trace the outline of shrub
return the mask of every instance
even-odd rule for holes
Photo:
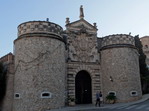
[[[108,103],[113,103],[114,104],[115,103],[117,98],[116,97],[116,96],[112,94],[108,94],[106,97],[106,101],[110,102]]]

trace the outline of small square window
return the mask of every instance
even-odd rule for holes
[[[138,96],[138,95],[137,91],[131,91],[130,94],[132,96]]]
[[[41,98],[51,98],[52,94],[49,92],[42,92],[41,94]]]
[[[14,95],[14,99],[20,99],[20,93],[15,93]]]

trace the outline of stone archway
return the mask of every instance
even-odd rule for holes
[[[91,78],[88,72],[83,70],[81,71],[79,71],[76,76],[75,79],[75,92],[76,104],[87,104],[92,103],[92,93],[91,82]]]

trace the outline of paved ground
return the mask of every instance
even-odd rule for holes
[[[149,100],[147,100],[147,101],[139,103],[132,105],[121,106],[117,106],[106,108],[107,107],[104,108],[95,109],[81,110],[78,111],[149,111]]]
[[[120,111],[118,110],[125,111],[127,108],[127,111],[133,111],[132,109],[133,108],[135,109],[134,111],[136,111],[136,109],[134,108],[138,108],[137,111],[146,111],[148,110],[149,111],[149,101],[146,102],[148,103],[144,102],[149,99],[149,94],[147,94],[143,96],[142,99],[139,100],[134,102],[124,103],[107,104],[102,105],[102,107],[94,107],[96,106],[92,104],[82,105],[77,105],[73,107],[63,107],[59,109],[47,110],[48,111],[104,111],[102,110],[107,111],[111,110],[110,111],[112,110],[115,111]],[[142,110],[143,107],[145,110]]]

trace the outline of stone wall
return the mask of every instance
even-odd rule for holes
[[[65,45],[61,38],[62,38],[60,32],[59,34],[47,31],[40,32],[40,28],[35,31],[34,33],[30,33],[30,31],[28,31],[24,33],[20,30],[21,24],[19,27],[19,38],[15,40],[15,68],[16,72],[15,73],[14,92],[15,98],[14,96],[13,111],[41,111],[53,108],[57,108],[61,107],[65,105],[65,75],[66,71],[65,60]],[[25,27],[30,25],[27,24],[35,24],[32,26],[36,27],[36,24],[48,24],[45,26],[49,26],[48,22],[28,22],[25,26]],[[24,27],[21,29],[24,30]],[[61,29],[60,28],[59,33]]]
[[[2,62],[6,64],[13,63],[14,61],[14,55],[11,53],[8,54],[0,58],[0,62]]]
[[[101,61],[102,79],[102,83],[104,98],[105,98],[108,93],[111,92],[116,92],[117,102],[128,102],[140,99],[142,96],[140,79],[139,68],[139,63],[138,59],[139,55],[137,49],[136,50],[134,46],[132,46],[134,43],[134,41],[132,37],[128,37],[125,39],[130,38],[131,41],[126,42],[125,44],[118,42],[116,43],[118,44],[113,43],[110,44],[110,48],[109,46],[102,45],[105,47],[102,47],[101,52]],[[136,92],[138,94],[134,95],[131,95],[132,92]],[[114,36],[110,39],[115,39],[114,37],[118,38],[117,37],[118,35]]]
[[[145,36],[141,38],[140,37],[141,42],[143,47],[142,46],[143,51],[146,56],[146,62],[149,67],[149,36]]]

